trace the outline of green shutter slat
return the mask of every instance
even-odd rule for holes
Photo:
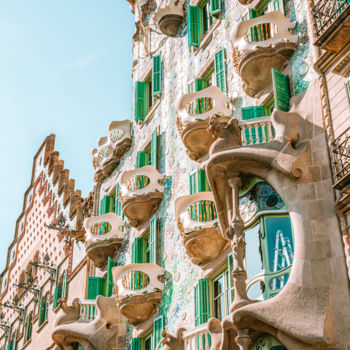
[[[143,263],[144,261],[145,256],[144,252],[145,248],[145,241],[143,238],[139,237],[136,237],[132,246],[132,263]]]
[[[155,215],[151,218],[150,223],[150,263],[152,263],[156,264],[157,262],[157,239],[158,223],[157,218]]]
[[[54,292],[53,306],[53,310],[55,310],[58,306],[58,301],[62,296],[62,287],[58,285],[57,285]]]
[[[62,298],[67,299],[67,285],[68,273],[68,269],[66,269],[64,273],[64,275],[62,285]]]
[[[232,253],[229,253],[227,259],[228,268],[229,278],[229,289],[230,303],[231,305],[234,299],[234,288],[232,272],[233,272],[233,258]]]
[[[136,162],[136,168],[140,168],[144,166],[145,166],[146,162],[146,152],[142,151],[138,151],[137,153]]]
[[[152,87],[152,92],[153,96],[156,96],[160,94],[162,90],[162,69],[161,56],[159,55],[155,55],[157,56],[153,56],[153,63],[152,78],[153,82]]]
[[[46,299],[45,297],[41,297],[40,302],[39,308],[39,312],[38,323],[40,327],[42,323],[43,323],[45,319],[44,320],[45,314],[45,309]]]
[[[151,165],[155,167],[157,170],[158,162],[157,156],[158,154],[158,136],[157,129],[155,129],[152,134],[151,149]]]
[[[95,298],[99,295],[104,295],[105,291],[106,278],[96,277],[88,277],[87,297],[87,299],[92,300],[97,299]]]
[[[198,169],[197,175],[198,177],[198,192],[203,192],[210,191],[210,189],[206,174],[205,169]]]
[[[113,279],[112,272],[112,268],[116,266],[116,262],[114,262],[109,256],[108,259],[108,263],[107,274],[106,287],[105,296],[108,297],[112,296],[114,284]]]
[[[208,279],[200,279],[195,287],[195,325],[197,326],[201,324],[206,323],[209,319],[209,294]]]
[[[188,24],[188,42],[189,46],[199,46],[200,41],[199,20],[199,7],[197,6],[188,6],[187,8]]]
[[[111,212],[112,206],[112,204],[111,197],[106,195],[102,198],[100,208],[100,215],[103,215],[107,213]]]
[[[198,192],[197,183],[197,172],[194,172],[194,173],[190,175],[190,194],[194,194]]]
[[[227,91],[227,78],[226,74],[225,55],[225,49],[222,49],[215,54],[214,62],[215,66],[216,81],[216,85],[220,88],[222,92],[226,93]]]
[[[204,83],[202,79],[200,78],[196,78],[195,81],[195,91],[201,91],[204,87]]]
[[[211,15],[215,15],[219,14],[222,10],[221,4],[221,0],[210,0],[210,13]]]
[[[141,350],[141,338],[132,338],[130,345],[130,350]]]
[[[146,83],[143,81],[136,81],[135,84],[135,120],[144,120],[146,113],[146,97],[145,99],[146,93]]]
[[[117,215],[122,218],[123,213],[122,210],[122,204],[121,204],[119,192],[120,192],[120,186],[118,182],[116,188],[115,205],[115,209],[116,215]]]
[[[273,85],[275,100],[275,106],[276,110],[289,112],[290,104],[291,93],[290,86],[289,77],[278,71],[272,68]]]
[[[156,348],[158,344],[162,338],[162,336],[161,334],[164,328],[164,317],[162,316],[160,316],[154,319],[153,328],[153,350],[156,350]]]

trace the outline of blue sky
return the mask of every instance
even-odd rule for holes
[[[56,134],[56,148],[76,182],[76,186],[86,195],[94,186],[90,151],[96,144],[97,138],[106,135],[109,121],[131,118],[132,94],[131,66],[132,62],[131,47],[134,22],[127,0],[0,0],[0,145],[1,149],[0,194],[1,231],[0,260],[0,272],[4,268],[8,246],[13,239],[15,222],[21,211],[24,194],[30,183],[33,156],[46,136],[52,133]]]

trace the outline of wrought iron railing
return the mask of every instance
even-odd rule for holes
[[[332,161],[333,168],[334,184],[334,188],[341,190],[345,188],[350,182],[350,128],[348,128],[332,143],[331,147],[333,162]]]
[[[314,25],[316,37],[316,45],[320,45],[324,40],[321,37],[330,29],[333,24],[335,24],[334,28],[336,28],[343,20],[350,11],[350,0],[319,0],[315,5],[312,10],[312,14],[314,18]],[[330,36],[327,33],[326,37]]]

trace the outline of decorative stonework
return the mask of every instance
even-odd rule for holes
[[[271,68],[280,70],[285,62],[294,51],[296,46],[297,39],[296,35],[291,34],[290,30],[295,27],[295,23],[291,23],[280,11],[273,11],[262,16],[239,22],[234,27],[231,39],[234,50],[234,60],[236,63],[236,67],[243,81],[243,87],[248,96],[253,97],[261,92],[271,81]]]
[[[93,164],[95,171],[94,180],[97,182],[101,182],[113,172],[120,162],[121,157],[129,150],[132,142],[131,135],[131,123],[128,119],[123,121],[115,121],[111,122],[108,129],[109,131],[108,136],[98,139],[98,149],[94,148],[92,151],[93,160]]]

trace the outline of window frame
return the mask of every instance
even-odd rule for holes
[[[150,328],[150,329],[141,336],[140,337],[140,350],[146,350],[145,344],[148,339],[151,339],[151,350],[153,349],[153,327]]]

